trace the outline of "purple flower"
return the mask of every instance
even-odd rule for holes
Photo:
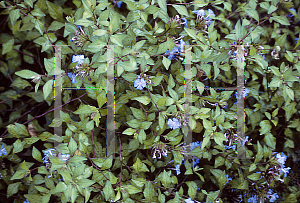
[[[118,9],[119,7],[120,9],[122,2],[122,1],[121,1],[117,2]]]
[[[72,73],[68,73],[68,75],[71,79],[72,84],[73,83],[77,83],[76,78],[76,74]]]
[[[2,144],[0,151],[0,156],[2,156],[2,154],[5,155],[7,155],[6,147],[5,149],[3,145]]]
[[[73,55],[72,59],[72,63],[74,63],[78,62],[79,65],[83,63],[84,61],[83,62],[84,58],[84,55]]]
[[[144,87],[146,87],[146,81],[142,78],[139,76],[137,76],[137,78],[134,83],[134,87],[135,87],[140,90],[143,90]]]
[[[168,119],[167,125],[172,129],[173,129],[173,130],[181,127],[181,124],[177,118],[172,118],[174,119]]]

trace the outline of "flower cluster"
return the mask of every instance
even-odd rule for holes
[[[83,81],[85,76],[89,76],[89,72],[91,71],[91,64],[84,64],[84,55],[73,55],[72,59],[72,63],[76,63],[77,61],[76,67],[73,67],[73,70],[74,68],[76,74],[72,73],[68,73],[68,75],[71,79],[72,84],[77,82],[75,78],[76,78],[79,74]]]
[[[0,156],[5,155],[7,155],[6,147],[5,149],[3,145],[2,144],[0,151]]]
[[[279,199],[279,195],[277,193],[273,193],[273,192],[270,188],[267,194],[267,198],[268,198],[270,202],[274,202],[278,197]]]
[[[167,157],[168,150],[167,152],[166,147],[167,145],[166,144],[160,141],[155,143],[154,142],[152,150],[154,150],[152,158],[154,159],[158,157],[156,157],[156,153],[160,156],[157,158],[161,159],[161,156]]]
[[[47,163],[49,163],[49,155],[54,156],[57,154],[53,152],[56,150],[54,148],[50,148],[50,149],[44,151],[44,158],[42,159],[44,164]],[[67,161],[70,157],[70,155],[68,154],[61,154],[61,155],[60,157],[62,161]]]
[[[206,15],[204,10],[202,9],[193,11],[197,16],[196,23],[197,26],[201,25],[203,26],[204,24],[204,29],[207,29],[208,27],[212,22],[212,17],[216,17],[215,16],[214,12],[210,9],[208,9],[208,14],[205,18],[205,14]]]
[[[184,48],[185,42],[182,40],[183,36],[182,36],[178,39],[180,39],[180,44],[178,44],[174,43],[176,44],[171,51],[171,52],[168,50],[163,54],[168,55],[168,59],[171,60],[175,58],[176,60],[179,60],[176,58],[175,57],[175,53],[176,55],[180,55],[180,53],[184,52]],[[178,58],[182,60],[183,61],[184,59],[183,58],[179,56]],[[177,53],[179,54],[176,54]]]
[[[82,26],[78,25],[79,33],[77,30],[75,34],[76,36],[74,37],[69,41],[73,42],[74,42],[74,43],[77,47],[81,47],[89,40],[88,36],[82,28]]]
[[[180,19],[179,15],[174,16],[176,17],[170,18],[172,19],[168,22],[171,29],[172,28],[178,28],[178,25],[182,25],[182,24],[186,27],[188,27],[187,20],[187,19],[183,17],[181,18]]]
[[[174,119],[168,119],[167,125],[172,129],[173,129],[173,130],[181,127],[181,124],[177,118],[172,118]]]

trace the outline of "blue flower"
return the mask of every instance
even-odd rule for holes
[[[283,171],[284,175],[285,178],[287,176],[287,172],[288,174],[290,169],[292,169],[290,167],[284,168],[284,166],[282,166],[279,170],[279,171],[281,175]]]
[[[226,176],[227,178],[227,182],[226,183],[228,183],[230,181],[232,181],[232,179],[233,178],[229,177],[228,173]]]
[[[3,145],[2,144],[0,151],[0,156],[2,156],[2,154],[5,155],[7,155],[6,147],[5,149]]]
[[[79,62],[76,64],[80,64],[79,65],[83,63],[84,61],[84,55],[73,55],[72,59],[72,63],[74,63]]]
[[[289,11],[292,11],[297,14],[297,12],[294,8],[290,8],[292,9],[289,9]],[[293,17],[295,16],[291,13],[286,16],[288,17]]]
[[[197,142],[194,142],[190,143],[190,148],[191,152],[193,149],[197,147],[201,148],[202,142],[201,140],[200,144],[198,140]]]
[[[297,44],[299,40],[299,38],[295,38],[295,44]]]
[[[273,202],[280,196],[276,193],[272,194],[273,192],[270,188],[267,194],[268,198],[269,198],[271,199],[268,201]]]
[[[73,83],[77,83],[76,78],[76,74],[74,73],[68,73],[68,75],[71,79],[72,84]]]
[[[56,150],[53,148],[51,148],[49,149],[45,151],[44,150],[44,155],[45,155],[43,159],[42,158],[43,162],[44,163],[48,163],[49,158],[49,154],[53,156],[54,156],[53,152],[51,152]]]
[[[200,161],[200,159],[196,159],[196,161],[194,163],[194,168]]]
[[[248,202],[252,203],[256,203],[257,202],[257,198],[256,195],[251,197],[248,199]]]
[[[82,26],[80,25],[78,25],[78,29],[82,29]]]
[[[212,19],[210,16],[216,17],[215,16],[214,12],[210,9],[208,9],[208,16],[207,16],[211,21]]]
[[[181,127],[181,124],[177,118],[172,118],[174,119],[168,119],[167,125],[172,129],[173,129],[173,130]]]
[[[60,160],[61,159],[63,161],[67,161],[70,157],[70,155],[68,154],[61,154]]]
[[[229,146],[225,145],[225,147],[227,150],[230,149],[234,149],[235,151],[236,146],[235,145]]]
[[[193,11],[197,16],[198,17],[204,17],[205,16],[205,12],[202,8],[201,10],[197,10]]]
[[[134,83],[134,87],[135,87],[140,90],[143,90],[144,87],[146,87],[146,81],[142,78],[139,76],[137,76],[137,78]]]
[[[120,9],[122,2],[122,1],[121,1],[117,2],[118,9],[119,7]]]
[[[280,154],[282,155],[278,154],[276,156],[278,163],[281,163],[279,164],[284,165],[287,158],[287,156],[282,153]]]
[[[185,203],[194,203],[193,199],[192,201],[191,198],[187,199],[185,199]]]
[[[178,163],[176,166],[176,169],[175,169],[178,176],[181,172],[180,171],[180,165]]]
[[[187,20],[187,19],[183,17],[184,18],[180,18],[185,21],[184,22],[183,24],[186,26],[184,27],[188,27]]]
[[[27,200],[22,203],[30,203],[28,199],[25,199]]]

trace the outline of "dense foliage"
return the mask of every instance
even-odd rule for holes
[[[43,202],[166,202],[170,203],[185,202],[284,202],[289,203],[296,202],[300,195],[300,166],[299,162],[300,118],[299,109],[300,93],[299,30],[300,14],[299,0],[251,0],[247,1],[201,0],[190,1],[178,0],[126,0],[122,1],[94,0],[25,0],[1,1],[0,68],[1,73],[0,114],[1,144],[0,153],[0,202]],[[108,93],[107,86],[109,63],[114,66],[114,115],[115,151],[114,156],[106,156],[108,124]],[[236,113],[242,97],[245,105],[245,136],[238,135]],[[55,117],[55,79],[61,82],[61,118]],[[234,90],[237,85],[238,67],[243,64],[245,89],[241,95]],[[192,106],[187,107],[186,82],[191,79]],[[55,72],[57,60],[54,55],[61,51],[61,66],[60,73]],[[241,144],[245,146],[245,156],[242,160],[236,156]],[[192,132],[191,142],[185,142],[188,129]],[[57,134],[53,129],[62,126],[62,134]],[[110,48],[113,48],[113,59],[108,61]],[[186,69],[191,63],[191,70]]]

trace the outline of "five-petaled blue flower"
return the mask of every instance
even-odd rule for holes
[[[268,192],[267,195],[268,193],[268,198],[270,198],[270,200],[268,201],[273,202],[280,196],[276,193],[272,194],[273,192],[270,188]]]
[[[146,87],[146,81],[142,78],[139,76],[137,76],[137,78],[134,82],[134,87],[135,87],[140,90],[143,90],[144,87]]]
[[[277,154],[276,157],[278,162],[282,165],[284,165],[287,158],[287,156],[282,153],[281,154]]]
[[[172,129],[173,129],[173,130],[181,127],[181,124],[177,118],[172,118],[174,119],[168,119],[167,125]]]
[[[73,55],[72,59],[72,63],[74,63],[79,62],[76,64],[80,64],[79,65],[83,63],[84,61],[84,55]]]
[[[192,201],[191,198],[187,199],[185,199],[185,203],[194,203],[193,199]]]
[[[72,84],[73,83],[77,83],[76,78],[76,74],[74,73],[68,73],[68,75],[71,79]]]
[[[28,199],[25,199],[27,200],[22,203],[30,203]]]
[[[233,178],[229,177],[228,173],[226,176],[227,178],[227,182],[226,183],[228,183],[230,181],[232,181],[232,179]]]
[[[248,202],[250,203],[256,203],[257,201],[257,196],[255,195],[251,197],[248,199]]]
[[[0,151],[0,156],[2,156],[2,154],[5,155],[7,155],[6,147],[5,149],[3,145],[2,144]]]

